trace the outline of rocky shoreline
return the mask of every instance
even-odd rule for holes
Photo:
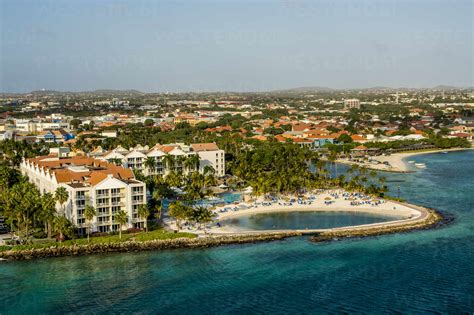
[[[240,244],[281,240],[290,237],[301,236],[301,233],[288,231],[290,232],[267,233],[244,235],[221,236],[215,237],[189,238],[181,238],[165,240],[135,241],[129,241],[113,243],[88,244],[84,245],[53,246],[44,248],[17,250],[0,251],[0,259],[11,260],[25,260],[41,258],[72,256],[79,256],[103,253],[120,252],[132,252],[141,251],[162,250],[184,248],[206,248],[224,245],[236,244]]]
[[[348,228],[334,229],[317,233],[310,238],[310,241],[315,242],[325,242],[346,239],[357,238],[361,238],[406,232],[430,229],[440,227],[451,223],[454,219],[452,216],[438,212],[432,209],[424,208],[429,213],[427,217],[422,220],[409,223],[404,223],[382,226],[358,228]]]
[[[130,252],[160,250],[176,249],[183,248],[207,248],[224,245],[239,244],[262,242],[281,240],[291,237],[306,235],[311,235],[309,240],[313,242],[324,242],[355,238],[360,238],[405,232],[439,227],[450,223],[454,219],[450,216],[436,211],[432,209],[423,208],[428,214],[425,218],[411,222],[402,222],[383,225],[358,227],[336,228],[324,231],[315,232],[307,231],[291,231],[269,232],[220,236],[213,236],[193,238],[182,238],[163,240],[135,241],[78,245],[60,245],[43,248],[0,251],[0,260],[25,260],[43,258],[71,256],[80,256],[104,253],[121,252]]]

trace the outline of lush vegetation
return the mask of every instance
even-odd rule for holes
[[[61,240],[74,235],[74,227],[61,213],[56,212],[56,205],[57,203],[62,207],[68,198],[66,189],[60,187],[54,194],[46,193],[42,195],[34,185],[30,183],[16,170],[6,166],[0,166],[0,216],[4,217],[11,231],[20,237],[20,242],[28,242],[34,238],[51,238],[53,233]]]
[[[327,163],[319,158],[318,154],[313,151],[291,144],[269,143],[261,143],[252,149],[243,150],[234,156],[232,160],[228,162],[229,173],[235,176],[235,180],[242,187],[251,186],[255,195],[269,194],[291,194],[303,192],[308,189],[341,187],[351,190],[356,190],[375,195],[381,196],[386,192],[385,179],[378,176],[376,172],[370,172],[364,168],[360,168],[355,165],[351,167],[346,175],[337,173],[337,163]],[[335,161],[334,155],[329,161]]]
[[[193,238],[197,236],[194,234],[182,232],[177,233],[173,232],[169,232],[161,229],[157,229],[149,232],[124,232],[121,237],[115,234],[111,235],[93,237],[89,240],[82,238],[67,240],[61,243],[45,240],[28,244],[9,246],[0,246],[0,251],[5,250],[24,250],[46,248],[57,246],[68,246],[92,244],[98,244],[117,243],[130,241],[132,240],[139,241],[159,240],[181,238]]]

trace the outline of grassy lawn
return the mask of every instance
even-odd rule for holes
[[[91,237],[89,243],[86,238],[82,238],[65,241],[61,243],[57,242],[44,242],[26,245],[4,246],[0,246],[0,251],[11,250],[9,249],[18,250],[44,248],[54,246],[61,246],[84,245],[88,244],[111,243],[125,242],[131,240],[139,241],[158,240],[172,239],[185,237],[192,238],[197,236],[194,234],[183,232],[176,233],[170,232],[160,229],[156,230],[150,231],[148,233],[144,232],[134,233],[122,233],[122,237],[120,240],[119,235],[100,236],[98,237]]]

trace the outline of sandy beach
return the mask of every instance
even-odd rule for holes
[[[364,197],[344,196],[345,191],[341,190],[334,190],[307,194],[307,199],[302,199],[301,203],[296,201],[292,202],[286,201],[281,199],[272,201],[264,201],[262,197],[251,203],[242,202],[238,204],[234,204],[218,207],[212,210],[216,215],[212,224],[204,230],[188,229],[183,230],[199,234],[211,234],[215,235],[224,234],[232,234],[274,232],[276,231],[249,230],[240,227],[226,226],[218,226],[217,222],[230,218],[264,213],[287,212],[303,211],[322,212],[332,211],[339,212],[356,212],[399,217],[400,219],[384,222],[342,228],[354,228],[383,226],[387,226],[391,224],[397,224],[410,223],[424,218],[426,214],[423,208],[388,200]],[[296,232],[311,233],[323,231],[323,229],[318,229],[310,230],[307,229],[303,230],[291,230]],[[176,225],[170,219],[167,223],[170,228],[175,229]],[[325,229],[326,230],[336,230],[340,228]]]
[[[457,151],[470,150],[474,148],[454,148],[452,149],[444,149],[434,150],[418,151],[399,153],[395,153],[388,156],[378,156],[372,157],[372,160],[378,161],[380,164],[370,163],[372,162],[358,163],[354,162],[343,159],[337,160],[338,163],[346,164],[350,165],[355,164],[379,171],[397,172],[404,173],[409,172],[413,172],[415,169],[407,163],[407,158],[417,155]],[[388,161],[389,165],[383,164],[383,163]]]

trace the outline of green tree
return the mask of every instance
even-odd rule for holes
[[[83,122],[79,119],[73,119],[70,121],[70,125],[73,129],[77,130],[82,123]]]
[[[41,205],[42,207],[41,216],[44,221],[44,224],[46,229],[47,237],[50,238],[52,237],[53,220],[54,220],[56,212],[56,208],[54,196],[50,193],[46,193],[41,196]]]
[[[73,227],[71,223],[66,217],[62,216],[56,216],[53,221],[55,230],[59,233],[59,239],[61,243],[67,235],[69,237],[72,235],[73,231]]]
[[[144,226],[147,233],[148,231],[148,227],[147,220],[150,214],[150,211],[147,205],[145,204],[140,204],[137,209],[137,214],[140,219],[144,220]]]
[[[179,229],[181,229],[181,221],[186,219],[188,215],[188,207],[182,203],[178,201],[174,201],[176,202],[171,203],[169,207],[169,215],[174,218],[175,218],[177,227]]]
[[[123,225],[127,224],[128,220],[128,216],[126,212],[123,209],[115,214],[115,220],[119,225],[119,237],[121,240],[122,236],[122,229]]]
[[[154,125],[154,123],[153,119],[146,119],[144,122],[144,126],[149,127]]]
[[[149,174],[153,173],[156,167],[156,159],[153,157],[146,157],[145,162],[144,160],[144,165],[148,171],[148,175]]]
[[[353,141],[353,139],[347,134],[344,133],[340,135],[337,139],[338,142],[341,143],[352,143]]]
[[[96,215],[96,210],[94,207],[90,205],[86,205],[85,209],[84,210],[84,217],[88,226],[87,231],[88,229],[87,235],[87,239],[89,243],[90,240],[90,235],[92,227],[92,221],[93,219]]]
[[[65,209],[64,206],[67,201],[69,198],[69,194],[65,187],[61,187],[63,186],[59,187],[58,187],[55,192],[55,198],[57,202],[61,205],[62,209],[62,214],[64,217],[65,213]]]

